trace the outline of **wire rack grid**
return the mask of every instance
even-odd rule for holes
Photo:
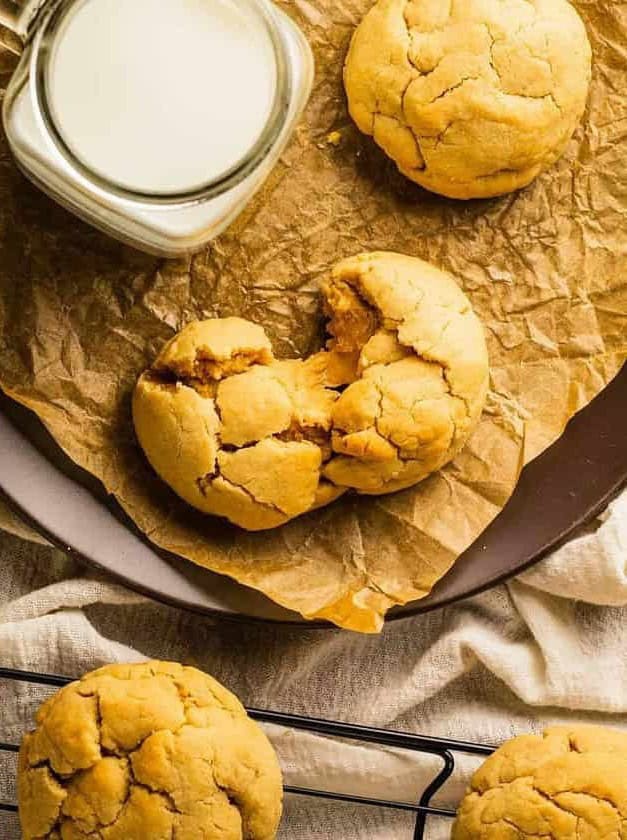
[[[494,746],[434,737],[315,718],[267,710],[247,708],[250,717],[262,723],[272,724],[334,738],[364,743],[369,743],[439,757],[442,762],[441,768],[427,785],[417,803],[402,802],[384,798],[376,798],[291,785],[283,786],[286,793],[329,800],[407,812],[415,815],[413,840],[424,840],[428,817],[435,816],[453,819],[456,812],[452,809],[437,807],[431,804],[434,797],[451,777],[455,769],[455,753],[486,757],[496,750]],[[0,680],[16,681],[55,688],[63,687],[73,680],[67,677],[0,667]],[[0,814],[17,814],[17,803],[0,800]],[[19,752],[19,745],[0,740],[0,752],[15,753]]]

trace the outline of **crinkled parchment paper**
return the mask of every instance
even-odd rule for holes
[[[115,244],[65,213],[27,184],[11,161],[4,141],[0,147],[0,383],[6,392],[35,411],[73,460],[97,475],[154,543],[260,590],[286,607],[360,631],[377,631],[389,606],[423,596],[501,509],[514,488],[520,467],[559,436],[569,418],[599,392],[618,370],[627,352],[627,16],[624,3],[601,0],[578,1],[594,46],[594,79],[586,119],[563,160],[525,191],[497,200],[457,204],[429,194],[402,178],[368,138],[362,137],[348,120],[341,82],[341,67],[352,31],[371,0],[294,0],[283,5],[308,35],[318,61],[315,89],[303,123],[262,194],[228,232],[192,260],[164,263]],[[266,325],[280,355],[308,354],[323,340],[317,286],[335,260],[367,249],[393,249],[425,258],[457,275],[488,329],[493,384],[485,417],[468,447],[449,468],[410,491],[377,498],[348,498],[269,533],[248,534],[186,508],[152,473],[134,442],[129,397],[136,378],[175,330],[194,318],[239,314]]]

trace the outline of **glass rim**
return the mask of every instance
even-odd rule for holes
[[[266,0],[230,0],[263,27],[270,40],[275,60],[276,82],[273,102],[265,124],[256,141],[245,155],[224,173],[193,190],[181,192],[149,192],[130,189],[104,177],[82,162],[67,144],[56,124],[49,104],[48,81],[50,65],[55,39],[68,15],[79,6],[91,0],[55,0],[34,32],[31,43],[31,73],[34,80],[33,93],[34,105],[38,116],[55,147],[75,174],[87,180],[91,186],[139,206],[186,207],[215,198],[236,187],[257,169],[279,137],[285,124],[291,95],[291,80],[278,21]]]

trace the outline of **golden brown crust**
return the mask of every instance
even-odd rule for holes
[[[591,72],[591,52],[585,29],[575,9],[564,0],[378,0],[355,31],[345,65],[345,85],[351,114],[358,127],[375,141],[397,164],[402,173],[431,191],[462,199],[495,196],[523,187],[561,156],[584,111]]]
[[[228,354],[220,356],[220,369],[203,373],[197,361],[198,348],[202,346],[204,363],[216,337],[224,331],[220,321],[197,322],[185,328],[162,352],[151,369],[140,378],[134,394],[133,411],[137,436],[153,467],[178,495],[202,511],[222,516],[249,530],[271,528],[337,498],[348,489],[367,494],[392,492],[416,483],[451,460],[467,440],[479,418],[488,388],[488,360],[483,330],[466,297],[451,277],[419,259],[380,251],[344,260],[334,270],[322,289],[331,337],[327,349],[304,360],[276,360],[270,355],[249,355],[246,369],[242,367],[243,354],[238,350],[238,373],[232,373]],[[231,349],[243,346],[229,326]],[[256,346],[265,349],[267,338],[257,335]]]
[[[517,840],[521,838],[551,838],[555,840],[601,840],[624,837],[627,821],[627,733],[595,726],[557,727],[546,730],[543,735],[526,735],[515,738],[504,745],[479,768],[460,807],[451,840]]]
[[[60,837],[64,840],[144,840],[148,838],[205,838],[209,840],[273,840],[281,816],[282,780],[276,756],[264,733],[248,716],[238,700],[215,680],[199,671],[173,663],[149,662],[101,668],[64,688],[44,704],[37,714],[37,728],[23,739],[19,757],[18,790],[23,840]]]

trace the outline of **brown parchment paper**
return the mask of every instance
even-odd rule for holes
[[[152,542],[258,589],[286,607],[360,631],[377,631],[389,606],[424,596],[506,503],[522,466],[558,437],[570,417],[596,395],[618,371],[627,353],[627,14],[625,4],[608,0],[578,0],[594,49],[594,76],[587,114],[564,159],[523,192],[487,202],[455,203],[426,193],[397,174],[392,164],[349,122],[341,82],[342,63],[352,31],[371,0],[294,0],[281,5],[307,33],[318,63],[315,88],[303,122],[263,192],[225,235],[191,260],[164,263],[114,243],[71,217],[27,184],[13,165],[4,141],[0,141],[0,385],[12,397],[35,410],[67,454],[102,480]],[[136,378],[175,330],[194,318],[239,314],[266,326],[280,355],[304,355],[319,347],[323,339],[317,290],[320,279],[336,260],[369,249],[392,249],[422,257],[457,275],[486,326],[492,365],[492,387],[485,416],[466,450],[440,474],[403,493],[375,498],[347,498],[271,532],[251,535],[190,510],[159,481],[144,461],[133,436],[129,399]],[[5,81],[10,64],[5,54],[0,69]]]

